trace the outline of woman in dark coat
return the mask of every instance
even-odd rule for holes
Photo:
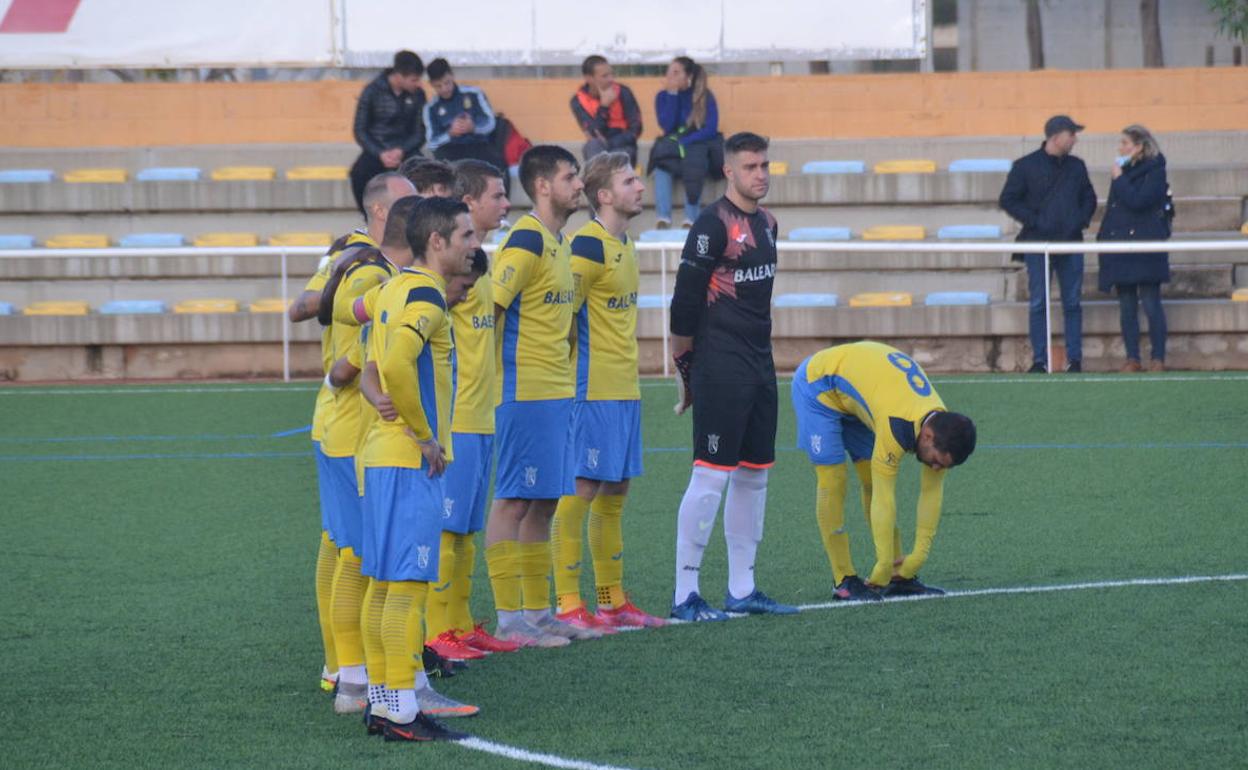
[[[1169,191],[1166,173],[1166,162],[1152,134],[1142,125],[1131,125],[1123,130],[1118,147],[1119,156],[1111,172],[1111,183],[1105,215],[1097,239],[1104,241],[1151,241],[1168,240],[1171,234],[1170,218],[1167,206]],[[1160,284],[1170,281],[1170,271],[1167,252],[1099,255],[1099,288],[1106,292],[1116,287],[1120,305],[1120,319],[1127,359],[1121,371],[1137,372],[1142,369],[1139,341],[1138,303],[1142,303],[1149,323],[1151,371],[1165,370],[1166,320],[1160,297]]]

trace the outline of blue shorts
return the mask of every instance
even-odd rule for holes
[[[470,534],[480,531],[484,527],[492,467],[494,439],[493,434],[453,433],[453,461],[449,464],[445,473],[445,496],[442,511],[442,529],[458,534]]]
[[[571,437],[572,399],[506,402],[496,408],[497,477],[495,487],[495,499],[550,500],[574,493],[575,485],[571,461],[572,442]]]
[[[340,549],[350,547],[358,553],[361,546],[361,511],[362,501],[358,493],[354,457],[325,457],[321,451],[322,475],[321,488],[323,517],[327,515],[331,537]]]
[[[791,387],[792,401],[797,423],[797,448],[805,451],[811,463],[817,465],[838,465],[846,462],[846,453],[854,462],[871,458],[874,447],[874,433],[854,416],[836,411],[818,401],[819,392],[806,381],[806,361],[795,372]]]
[[[642,475],[641,402],[637,400],[608,400],[604,401],[575,401],[573,410],[574,477],[609,482],[619,482]]]
[[[331,516],[329,512],[332,506],[333,495],[329,487],[331,473],[328,468],[328,457],[323,454],[320,442],[313,441],[318,488],[318,494],[321,516],[321,530],[329,534],[331,541],[334,537],[330,525]]]
[[[365,469],[365,489],[362,533],[363,545],[361,574],[383,581],[437,582],[442,521],[441,516],[444,486],[442,478],[430,479],[426,470],[397,467],[371,467]]]

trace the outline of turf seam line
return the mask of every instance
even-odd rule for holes
[[[631,770],[622,766],[607,765],[561,757],[556,755],[535,752],[475,737],[456,742],[458,746],[524,762],[539,764],[563,770]]]

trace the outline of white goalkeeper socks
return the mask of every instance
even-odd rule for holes
[[[732,596],[739,599],[751,595],[755,591],[754,571],[757,548],[762,539],[767,491],[768,469],[739,467],[730,474],[724,513],[724,530],[728,554],[729,576],[728,588]]]
[[[703,555],[716,519],[724,488],[730,476],[729,472],[695,465],[692,471],[691,480],[679,507],[677,532],[676,575],[673,604],[680,604],[693,592],[699,592],[699,573]]]

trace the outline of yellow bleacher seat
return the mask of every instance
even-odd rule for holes
[[[41,301],[32,303],[23,309],[23,315],[36,316],[84,316],[88,314],[88,303],[81,301]]]
[[[260,241],[255,233],[233,232],[218,232],[216,233],[203,233],[194,238],[193,245],[197,247],[256,247]]]
[[[285,173],[286,180],[344,180],[348,178],[348,168],[344,166],[301,166],[288,169]]]
[[[65,249],[78,248],[108,248],[110,244],[109,236],[103,234],[62,234],[47,239],[44,244],[46,248],[61,248]]]
[[[912,295],[907,292],[868,292],[855,295],[849,300],[850,307],[888,307],[909,306],[913,304]]]
[[[1238,302],[1248,302],[1248,288],[1239,288],[1234,290],[1231,296],[1231,300]]]
[[[331,245],[334,239],[333,234],[326,232],[292,232],[276,234],[268,238],[268,245],[273,246],[304,247],[310,246],[325,247]]]
[[[252,301],[249,305],[249,312],[254,313],[285,313],[289,304],[287,300],[280,298],[268,298]]]
[[[772,161],[769,168],[772,175],[780,176],[787,175],[789,170],[789,163],[782,161]]]
[[[270,181],[276,179],[276,168],[267,166],[229,166],[213,169],[210,176],[213,181]]]
[[[173,308],[173,313],[180,314],[223,313],[237,312],[239,308],[238,301],[230,299],[193,299],[176,303]]]
[[[881,174],[914,173],[934,173],[936,169],[936,163],[930,160],[910,159],[908,160],[889,160],[876,163],[873,168],[874,173]]]
[[[922,240],[927,236],[924,226],[910,225],[877,225],[864,230],[862,236],[864,240],[892,241],[911,240]]]
[[[127,173],[125,169],[117,168],[85,168],[72,170],[63,174],[62,178],[65,183],[123,183],[127,181]]]

